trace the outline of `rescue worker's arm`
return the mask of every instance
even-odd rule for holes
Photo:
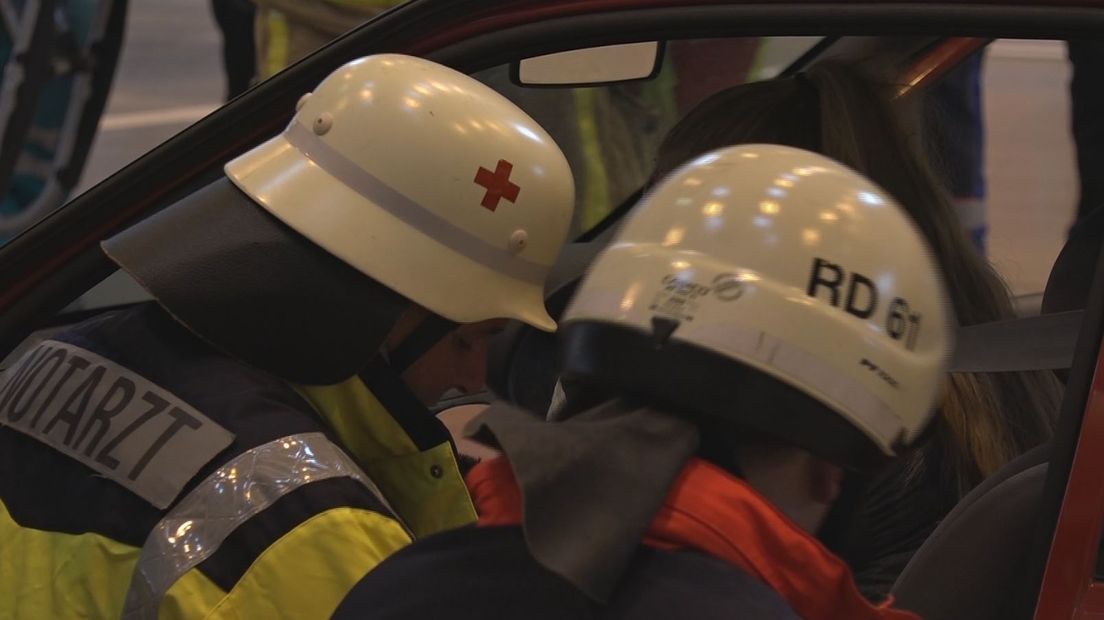
[[[174,584],[165,597],[159,612],[160,619],[195,618],[197,609],[210,609],[209,618],[329,618],[350,589],[382,560],[411,541],[398,522],[375,511],[360,508],[338,507],[309,518],[268,546],[226,592],[200,569],[192,570]]]

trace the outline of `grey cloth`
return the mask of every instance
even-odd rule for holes
[[[510,461],[523,497],[523,529],[528,549],[539,564],[568,580],[591,599],[600,602],[608,601],[675,478],[698,446],[698,429],[691,423],[672,415],[645,408],[634,408],[613,400],[560,422],[547,422],[530,413],[507,404],[492,405],[469,425],[477,438],[488,441],[488,433]]]

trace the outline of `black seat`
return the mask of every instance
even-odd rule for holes
[[[955,507],[912,558],[892,590],[899,606],[917,612],[926,620],[1003,620],[1009,611],[1005,606],[1009,600],[1020,600],[1012,590],[1018,586],[1017,570],[1034,532],[1050,455],[1050,444],[1044,444],[1011,461],[972,491]],[[1099,208],[1075,227],[1054,265],[1044,293],[1042,312],[1049,313],[1083,309],[1086,305],[1104,235],[1104,211]]]
[[[1041,499],[1050,452],[1050,444],[1044,444],[1011,461],[968,494],[948,515],[909,562],[892,590],[899,607],[915,611],[926,620],[1002,620],[1002,606],[1015,586],[1014,573],[1035,525],[1036,507]]]

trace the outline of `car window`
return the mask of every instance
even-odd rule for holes
[[[998,40],[976,59],[966,61],[936,85],[926,103],[931,109],[929,132],[950,137],[942,146],[933,142],[931,155],[946,178],[962,224],[1005,279],[1027,314],[1036,313],[1050,267],[1078,213],[1078,180],[1070,88],[1072,67],[1065,41]],[[659,142],[674,123],[707,96],[730,86],[774,77],[820,41],[819,37],[752,37],[667,41],[659,73],[649,80],[584,88],[522,87],[510,82],[509,65],[493,67],[475,76],[516,102],[542,124],[562,147],[576,176],[577,206],[573,232],[579,236],[593,227],[647,182]],[[1081,203],[1104,202],[1104,189],[1099,198],[1082,195]],[[1104,184],[1081,185],[1083,195]],[[1096,129],[1082,120],[1083,135]]]
[[[647,80],[589,87],[524,87],[511,82],[509,64],[482,71],[474,76],[515,102],[546,128],[565,152],[576,179],[577,205],[573,231],[576,237],[590,229],[644,185],[650,174],[659,142],[676,121],[706,97],[725,88],[743,83],[774,77],[820,41],[821,37],[753,37],[681,40],[666,43],[658,74]],[[488,130],[474,125],[466,131]]]
[[[1054,259],[1075,216],[1078,188],[1070,115],[1069,81],[1071,72],[1064,42],[1001,40],[989,47],[979,69],[982,120],[980,157],[962,160],[982,173],[972,185],[978,195],[958,195],[964,221],[979,212],[988,225],[985,249],[1028,314],[1037,312],[1041,292]],[[577,237],[593,228],[646,183],[660,140],[678,119],[708,95],[739,83],[772,78],[822,40],[818,37],[752,37],[670,41],[665,44],[659,73],[649,80],[582,88],[521,87],[511,82],[509,65],[496,66],[474,75],[523,107],[549,131],[565,151],[577,180],[577,206],[573,231]],[[119,273],[83,296],[71,309],[85,310],[129,303],[146,298],[138,286]],[[963,122],[951,110],[936,116],[944,131],[960,136]],[[943,152],[937,158],[956,164],[955,152]],[[1036,86],[1029,89],[1016,87],[1023,79]],[[956,105],[954,94],[939,96]]]

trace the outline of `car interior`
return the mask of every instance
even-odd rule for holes
[[[875,65],[900,79],[902,104],[910,104],[944,72],[991,41],[979,28],[960,27],[953,37],[924,34],[893,26],[894,34],[874,36],[879,24],[873,17],[862,34],[844,34],[830,27],[811,37],[816,28],[786,26],[775,14],[757,24],[718,12],[679,19],[671,27],[680,37],[648,38],[665,16],[657,13],[632,32],[625,25],[604,37],[599,29],[610,22],[578,20],[574,25],[550,23],[520,33],[509,30],[443,45],[429,57],[453,61],[524,108],[560,142],[578,179],[573,242],[562,254],[546,292],[549,312],[556,319],[563,313],[581,276],[646,190],[654,151],[667,131],[686,111],[709,94],[739,83],[788,75],[828,58]],[[976,372],[1068,368],[1066,395],[1054,440],[1016,458],[971,491],[944,520],[911,561],[892,591],[898,605],[931,620],[1029,618],[1032,614],[1090,389],[1104,317],[1104,287],[1097,277],[1104,218],[1097,218],[1090,229],[1068,241],[1044,291],[1031,292],[1020,299],[1021,319],[964,333],[955,359],[959,370]],[[397,45],[407,31],[378,34],[414,19],[398,9],[352,33],[279,77],[278,84],[262,85],[131,165],[34,227],[18,242],[0,249],[0,264],[28,272],[22,279],[0,274],[0,287],[10,298],[0,322],[0,372],[42,338],[97,313],[150,300],[138,284],[106,265],[94,243],[74,239],[97,240],[166,204],[220,173],[219,163],[258,139],[279,130],[300,92],[337,59]],[[548,411],[556,384],[556,337],[520,324],[512,324],[492,345],[486,393],[448,395],[435,409],[446,413],[456,407],[505,399],[538,413]],[[675,92],[674,72],[697,70],[708,76],[695,92]],[[636,46],[624,53],[631,70],[618,74],[601,55],[627,42]],[[694,50],[700,67],[675,67],[679,51]],[[766,24],[785,34],[761,37],[743,35]],[[523,35],[529,37],[520,58],[505,51]],[[262,121],[229,131],[250,111]],[[1022,24],[1008,29],[1013,36],[1027,28]],[[732,58],[750,57],[741,67]]]

